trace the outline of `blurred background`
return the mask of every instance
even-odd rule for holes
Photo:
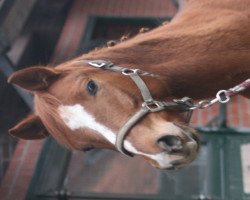
[[[227,106],[220,106],[216,105],[209,109],[202,111],[195,111],[191,124],[201,131],[202,145],[198,159],[185,169],[167,172],[154,169],[139,158],[127,158],[120,154],[106,150],[93,150],[87,153],[79,152],[70,152],[58,144],[51,138],[45,140],[33,141],[18,140],[8,135],[8,130],[32,111],[33,105],[32,96],[22,90],[6,83],[7,77],[12,73],[17,70],[36,65],[48,65],[53,66],[100,46],[104,46],[108,40],[118,40],[124,35],[132,36],[137,34],[143,26],[151,29],[171,20],[178,11],[178,4],[173,0],[47,0],[1,0],[0,5],[0,185],[0,199],[96,199],[161,199],[186,200],[190,199],[203,200],[211,200],[218,199],[233,200],[250,199],[250,105],[249,100],[238,96],[233,98]]]

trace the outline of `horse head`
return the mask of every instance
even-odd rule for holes
[[[33,93],[34,94],[35,114],[25,119],[10,130],[10,134],[23,139],[40,139],[51,135],[58,141],[70,149],[87,150],[94,148],[104,148],[116,150],[115,143],[118,131],[134,113],[140,110],[143,100],[135,83],[127,76],[109,71],[93,68],[78,58],[60,65],[54,68],[44,67],[33,67],[22,70],[16,72],[9,78],[9,82],[13,83]],[[196,131],[188,126],[184,123],[185,119],[184,114],[177,110],[170,109],[148,114],[137,122],[129,131],[123,142],[125,151],[133,155],[139,155],[143,157],[152,165],[161,169],[178,169],[190,163],[196,157],[199,145],[198,138]],[[152,95],[156,99],[161,100],[165,98],[164,94],[168,88],[162,81],[160,77],[155,76],[145,76],[143,79],[147,85]]]

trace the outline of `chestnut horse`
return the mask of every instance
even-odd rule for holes
[[[87,150],[93,148],[105,148],[116,150],[115,144],[117,133],[134,113],[141,109],[143,99],[137,85],[130,77],[110,70],[99,69],[92,66],[86,61],[100,60],[109,61],[118,67],[135,68],[145,72],[151,75],[140,75],[139,79],[146,84],[153,98],[159,101],[167,100],[171,101],[176,98],[187,96],[194,99],[209,98],[215,95],[218,90],[227,89],[250,77],[250,0],[190,0],[185,2],[181,10],[171,22],[146,33],[141,33],[134,37],[108,48],[104,48],[92,51],[77,58],[61,64],[53,68],[39,66],[17,71],[9,78],[9,82],[18,85],[34,94],[35,114],[25,119],[10,130],[10,134],[23,139],[40,139],[51,135],[58,141],[70,149]],[[151,113],[139,120],[132,126],[123,142],[124,148],[130,154],[143,156],[147,162],[160,169],[177,169],[190,163],[197,155],[199,144],[196,131],[186,123],[181,111],[177,109],[167,109]],[[250,97],[250,92],[246,91],[243,95]]]

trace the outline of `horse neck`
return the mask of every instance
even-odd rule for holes
[[[136,68],[156,74],[159,74],[168,86],[172,96],[190,96],[197,99],[212,96],[219,90],[223,88],[226,89],[238,83],[242,79],[250,76],[249,68],[250,60],[249,55],[250,40],[246,33],[247,24],[249,24],[249,18],[245,19],[245,15],[229,9],[213,12],[208,1],[203,1],[210,6],[206,14],[206,7],[199,8],[201,10],[194,9],[201,1],[190,0],[190,5],[172,22],[147,33],[141,34],[127,41],[110,48],[101,49],[82,56],[82,58],[89,59],[99,59],[108,60],[117,65]],[[229,0],[225,0],[222,2],[232,2]],[[239,72],[244,75],[239,76]],[[237,10],[241,7],[236,6]],[[241,27],[245,27],[244,31]]]

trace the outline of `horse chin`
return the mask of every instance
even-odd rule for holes
[[[165,156],[163,156],[161,157],[163,158],[157,157],[161,159],[158,160],[146,157],[144,157],[145,160],[154,167],[161,170],[178,170],[183,168],[189,165],[196,157],[197,153],[192,153],[194,154],[185,156],[183,155],[170,155],[164,152]],[[169,159],[170,157],[171,159],[171,160]]]
[[[158,169],[163,170],[178,170],[184,168],[190,164],[191,162],[192,161],[188,162],[187,163],[185,158],[181,158],[183,159],[175,160],[168,162],[168,161],[163,164],[161,163],[160,165],[157,161],[149,159],[146,159],[152,166]]]
[[[163,162],[159,163],[158,161],[150,159],[147,159],[147,160],[152,166],[161,170],[178,170],[186,167],[196,158],[197,154],[197,152],[193,152],[192,154],[188,155],[170,155],[166,156],[165,160],[165,162],[163,157],[161,160]],[[169,157],[174,159],[169,160]]]

